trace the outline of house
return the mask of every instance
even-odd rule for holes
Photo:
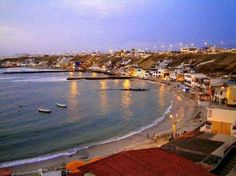
[[[236,48],[233,48],[231,49],[230,50],[231,53],[236,53]]]
[[[208,77],[207,76],[201,73],[185,73],[184,76],[184,83],[189,86],[193,88],[202,88],[204,87],[203,83],[205,82],[203,81],[208,79]]]
[[[192,79],[192,74],[190,73],[185,73],[184,76],[184,84],[185,84],[190,87],[191,87]]]
[[[236,125],[235,127],[236,119],[236,108],[229,107],[223,106],[209,106],[207,109],[207,120],[210,124],[210,131],[213,133],[218,133],[235,136],[236,138]]]
[[[177,71],[175,70],[171,71],[170,72],[170,80],[172,81],[176,81],[177,77]]]
[[[170,79],[173,81],[184,82],[184,72],[183,71],[179,69],[175,69],[174,71],[170,71]]]
[[[160,148],[149,148],[151,149],[146,149],[127,151],[121,152],[107,157],[91,163],[78,167],[79,173],[75,176],[118,176],[122,175],[133,176],[155,176],[159,175],[168,176],[182,175],[203,176],[213,176],[214,174],[208,172],[207,167],[204,167],[200,164],[196,164],[193,162],[182,157]]]
[[[185,47],[180,49],[181,53],[188,54],[193,53],[197,53],[198,51],[199,50],[195,47]]]
[[[236,106],[236,85],[230,85],[227,87],[226,96],[226,104],[229,106]]]
[[[120,51],[115,52],[115,56],[118,57],[123,57],[125,55],[125,51],[124,50],[120,50]]]
[[[146,78],[147,76],[147,75],[146,71],[138,67],[133,67],[128,70],[128,74],[133,77]]]
[[[155,69],[150,69],[149,72],[151,76],[151,77],[156,78],[158,77],[158,69],[153,68]]]
[[[225,105],[226,101],[227,87],[223,86],[217,86],[219,87],[214,87],[213,94],[213,98],[212,98],[214,102],[221,104],[219,103],[224,103]]]
[[[158,68],[158,75],[161,79],[165,79],[169,78],[170,74],[169,70],[167,69],[160,68],[159,70]]]
[[[232,76],[228,76],[228,80],[224,79],[218,80],[213,85],[211,82],[211,90],[210,94],[212,95],[214,101],[218,103],[223,103],[229,106],[236,106],[236,77],[231,75]]]

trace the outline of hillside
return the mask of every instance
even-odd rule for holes
[[[236,53],[224,53],[222,54],[211,55],[203,54],[186,54],[166,55],[153,55],[145,59],[141,59],[137,62],[142,68],[147,69],[148,69],[155,65],[156,62],[165,59],[170,59],[173,61],[168,66],[175,67],[182,63],[186,63],[193,64],[195,67],[196,71],[204,73],[213,73],[217,72],[230,73],[236,73]]]
[[[194,65],[197,72],[208,73],[215,73],[221,72],[226,74],[231,73],[236,74],[236,53],[224,53],[220,54],[216,54],[212,55],[204,54],[151,54],[147,57],[124,57],[126,56],[120,57],[112,56],[108,54],[104,54],[97,56],[92,55],[88,55],[66,56],[72,58],[71,61],[80,61],[88,67],[94,64],[100,66],[110,61],[111,61],[112,65],[119,64],[124,60],[131,60],[130,64],[135,64],[144,69],[150,69],[154,67],[158,61],[161,61],[167,59],[171,60],[169,67],[175,67],[183,63],[190,64]],[[63,56],[49,56],[47,55],[42,57],[33,57],[29,58],[25,57],[15,58],[14,59],[8,58],[0,61],[0,64],[8,61],[13,62],[22,62],[28,59],[35,60],[36,63],[42,61],[48,61],[47,64],[48,67],[51,67],[56,64],[58,59]]]

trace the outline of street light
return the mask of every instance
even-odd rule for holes
[[[177,137],[176,132],[176,124],[180,122],[182,120],[176,120],[178,119],[174,120],[174,116],[172,115],[171,114],[169,118],[171,119],[171,128],[172,132],[171,133],[171,137],[176,138]],[[178,114],[176,114],[175,117],[176,119],[178,116]]]

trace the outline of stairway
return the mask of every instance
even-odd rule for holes
[[[213,173],[219,176],[225,176],[231,172],[235,167],[236,169],[236,146],[232,146],[234,147],[231,147],[224,157],[218,165],[212,170],[210,171]]]
[[[233,155],[235,156],[231,156],[233,157],[227,161],[229,162],[225,163],[225,165],[220,169],[222,169],[219,174],[219,176],[224,176],[230,173],[235,166],[236,168],[236,155]]]

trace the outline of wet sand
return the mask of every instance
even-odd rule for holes
[[[68,162],[75,159],[81,160],[81,158],[85,160],[98,156],[102,156],[102,157],[110,155],[121,151],[135,149],[154,147],[158,147],[163,144],[168,142],[168,137],[170,136],[171,128],[171,121],[169,118],[170,114],[174,115],[178,113],[178,118],[175,120],[181,120],[177,125],[178,133],[182,133],[185,129],[186,131],[193,130],[201,124],[195,124],[192,119],[198,112],[203,110],[198,107],[194,98],[195,97],[185,93],[180,89],[178,89],[173,86],[162,85],[166,91],[170,91],[175,95],[175,99],[173,99],[173,103],[172,107],[170,111],[161,122],[154,126],[139,133],[124,139],[117,141],[109,143],[91,147],[87,149],[82,150],[78,152],[72,156],[65,156],[45,161],[17,166],[11,168],[14,173],[18,173],[31,171],[41,169],[46,170],[56,170],[56,168],[62,168]],[[154,133],[160,136],[159,141],[154,143],[153,138]],[[148,139],[146,138],[148,133]]]

